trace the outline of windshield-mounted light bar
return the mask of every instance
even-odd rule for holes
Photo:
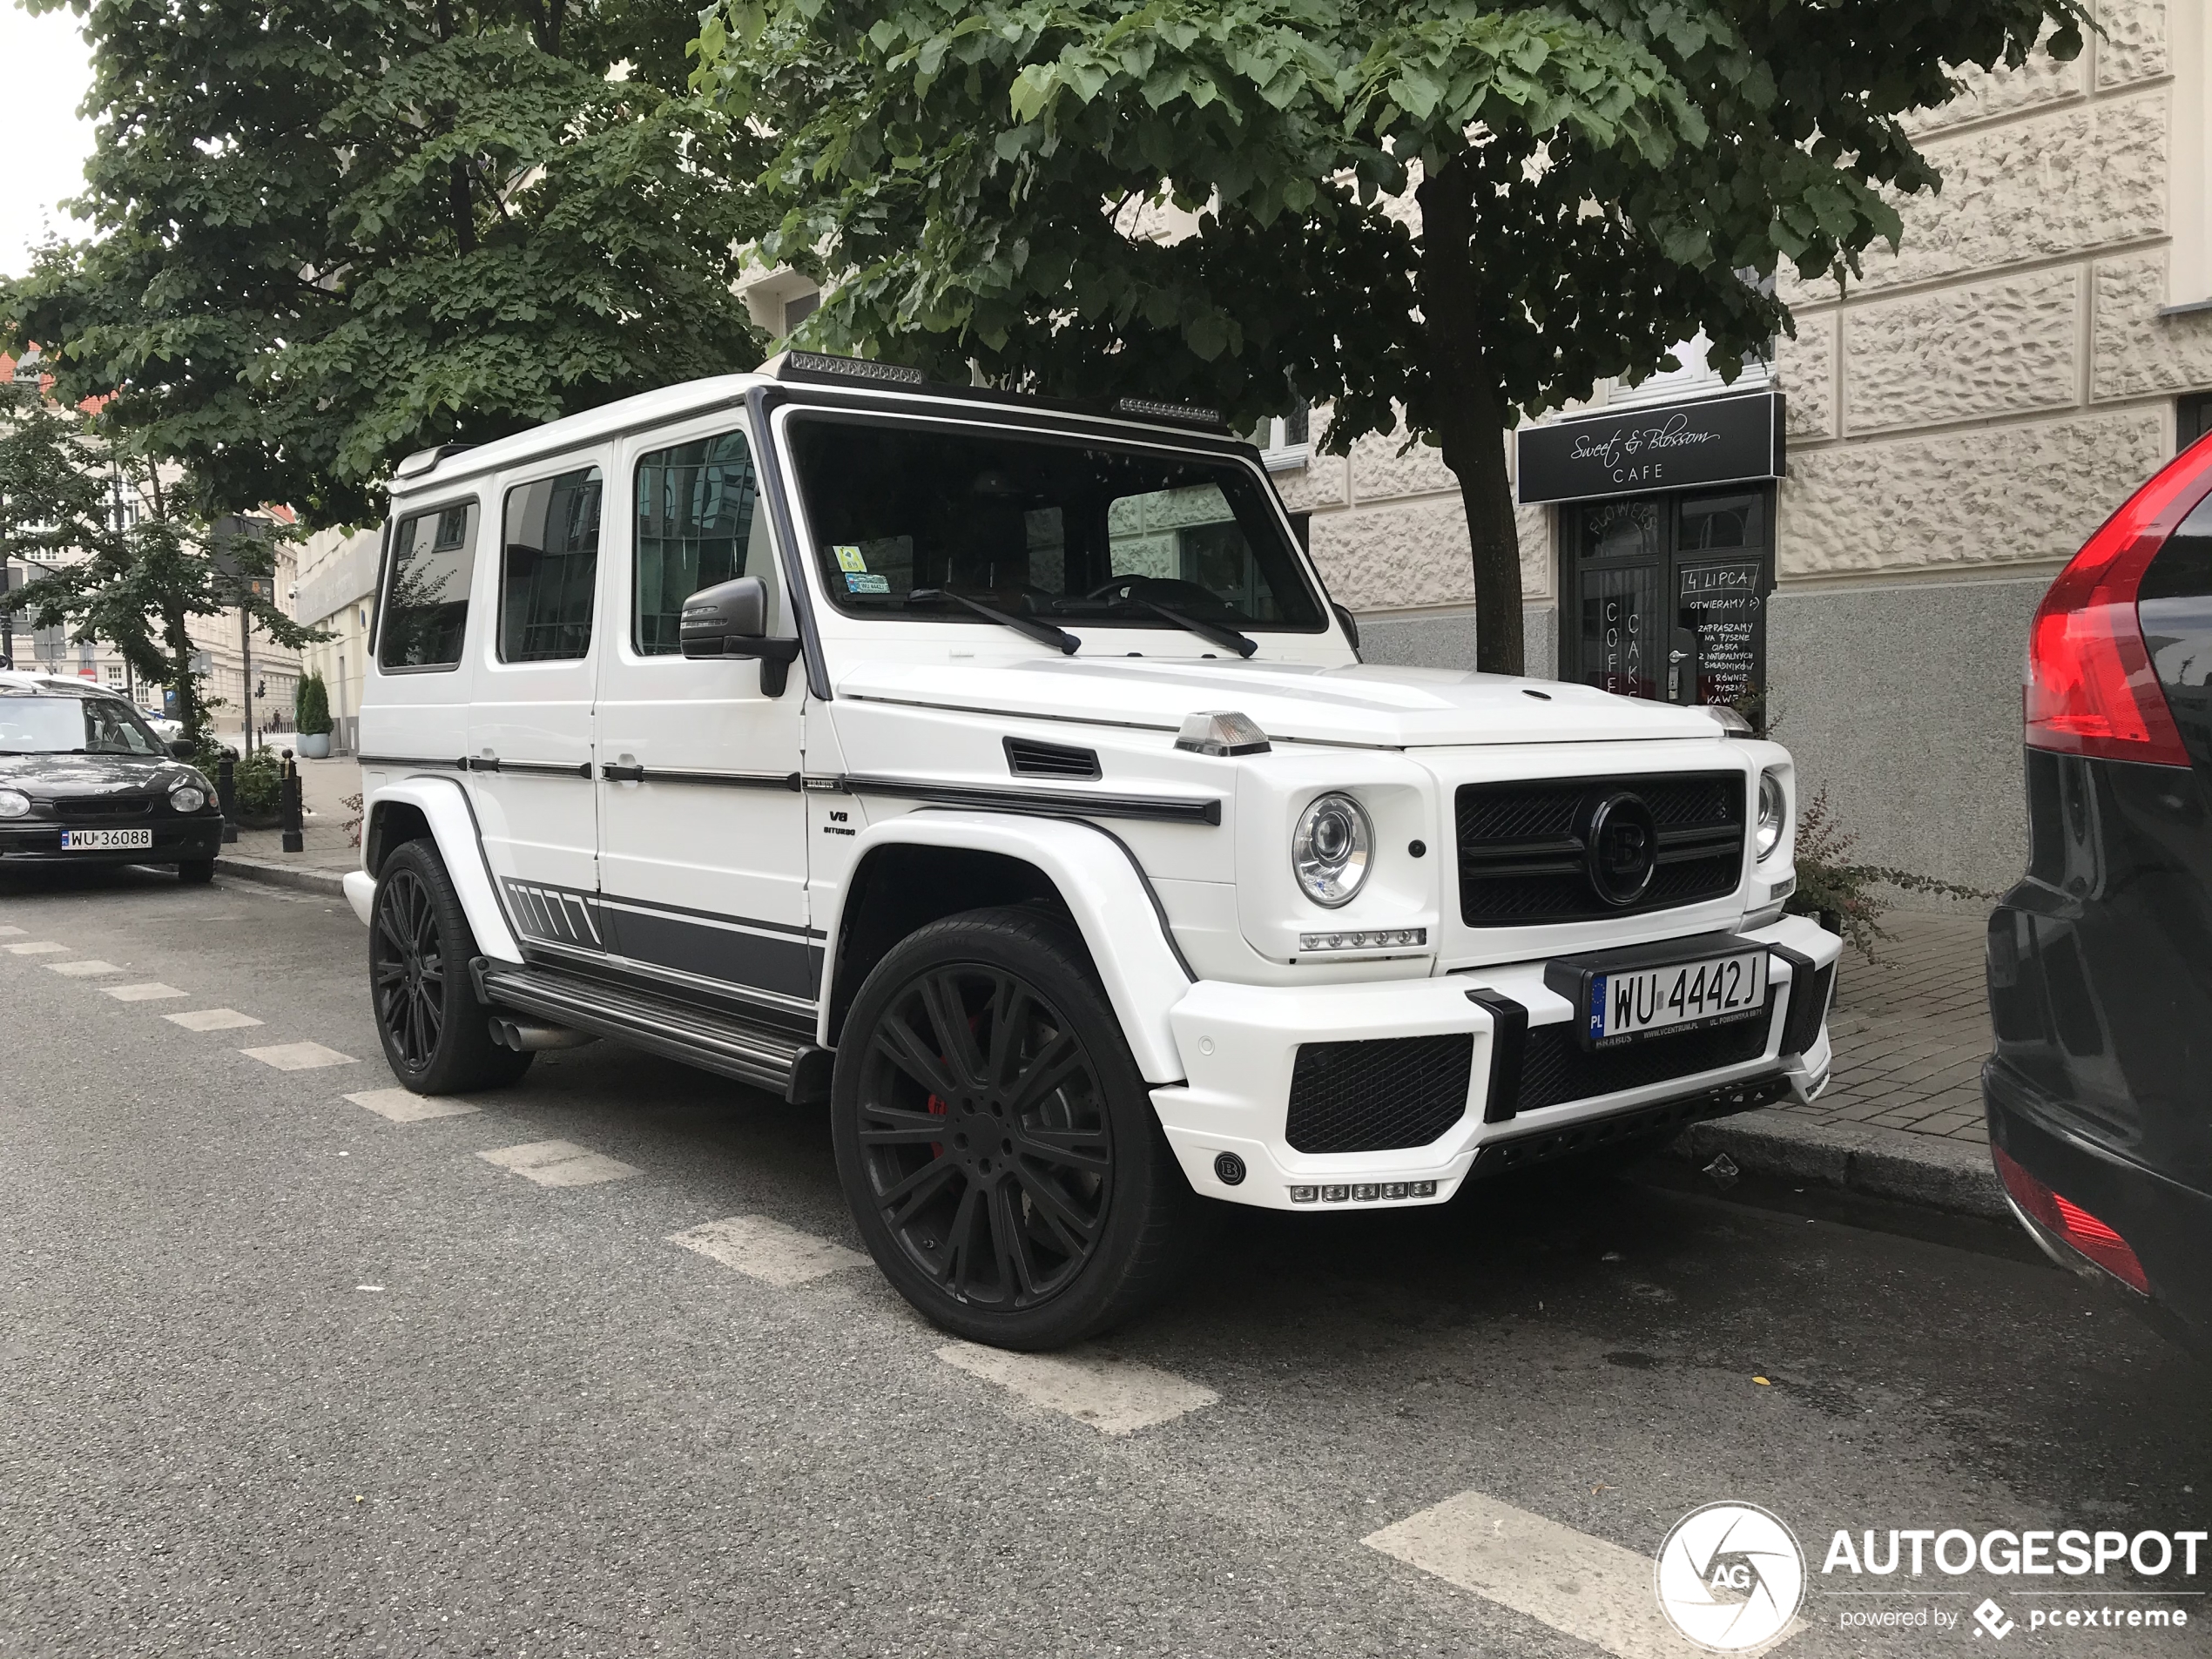
[[[1189,426],[1217,431],[1225,429],[1225,423],[1219,411],[1212,408],[1137,397],[1121,397],[1112,404],[1114,413],[1160,422]]]
[[[792,350],[779,354],[764,370],[780,381],[799,379],[828,379],[917,387],[927,383],[924,371],[907,365],[807,351]]]

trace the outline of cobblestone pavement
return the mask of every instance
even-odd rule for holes
[[[1847,947],[1842,960],[1838,998],[1829,1025],[1837,1061],[1830,1089],[1812,1104],[1777,1109],[1824,1124],[1859,1124],[1986,1143],[1978,1074],[1992,1047],[1984,969],[1985,915],[1975,914],[1892,913],[1883,924],[1893,936],[1872,963]]]

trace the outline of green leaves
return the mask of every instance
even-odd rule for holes
[[[732,289],[743,249],[773,223],[751,185],[773,149],[726,111],[679,96],[699,22],[693,0],[570,0],[565,9],[393,0],[84,0],[101,125],[87,179],[95,235],[46,252],[25,281],[0,287],[0,315],[47,347],[67,398],[113,394],[103,421],[138,448],[182,462],[186,495],[206,514],[284,501],[317,524],[362,522],[381,514],[378,483],[398,455],[446,440],[481,440],[671,381],[751,366],[764,344]],[[744,49],[770,25],[766,7],[718,10],[698,43],[703,58]]]

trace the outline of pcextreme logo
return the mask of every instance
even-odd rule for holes
[[[1805,1562],[1795,1536],[1785,1524],[1765,1509],[1742,1503],[1717,1502],[1702,1507],[1680,1519],[1662,1543],[1656,1569],[1656,1590],[1662,1610],[1680,1635],[1700,1646],[1719,1652],[1738,1652],[1763,1646],[1781,1634],[1795,1618],[1805,1592]]]

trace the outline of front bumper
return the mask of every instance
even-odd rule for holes
[[[130,822],[110,819],[71,822],[66,818],[16,820],[0,829],[0,861],[9,865],[36,862],[59,865],[111,864],[158,864],[219,856],[223,821],[219,813],[203,817],[168,815]],[[94,851],[63,851],[60,842],[64,829],[100,830],[141,827],[152,831],[152,846]]]
[[[1492,991],[1526,1008],[1529,1038],[1522,1056],[1564,1055],[1575,1007],[1547,987],[1542,961],[1414,980],[1280,988],[1200,981],[1170,1015],[1188,1080],[1150,1091],[1167,1138],[1196,1191],[1231,1202],[1286,1210],[1447,1202],[1469,1177],[1768,1103],[1786,1095],[1807,1102],[1825,1088],[1831,1066],[1824,1006],[1841,941],[1807,918],[1788,917],[1740,936],[1770,947],[1770,1003],[1762,1031],[1744,1032],[1726,1063],[1554,1101],[1509,1073],[1510,1035],[1501,1044],[1498,1017],[1469,994]],[[1378,1150],[1310,1152],[1292,1147],[1287,1125],[1300,1046],[1461,1036],[1471,1038],[1463,1098],[1453,1072],[1442,1116],[1460,1104],[1459,1116],[1426,1143]],[[1816,1034],[1797,1052],[1784,1052],[1784,1037],[1791,1027]],[[1241,1180],[1224,1181],[1217,1163],[1224,1153],[1244,1168]],[[1792,1013],[1798,995],[1821,1000],[1817,1012]],[[1522,1105],[1530,1094],[1548,1103]]]

